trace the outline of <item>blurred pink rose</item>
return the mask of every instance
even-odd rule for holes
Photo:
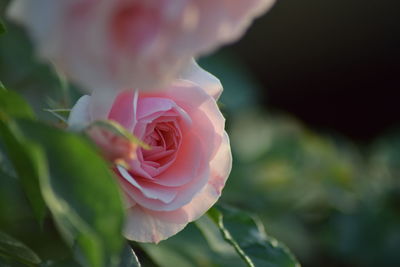
[[[158,242],[175,234],[184,228],[186,224],[200,217],[216,202],[220,195],[230,172],[232,159],[228,137],[224,129],[225,120],[218,108],[215,98],[220,95],[222,88],[217,79],[195,65],[169,87],[152,93],[129,91],[119,93],[109,106],[107,114],[103,119],[115,120],[138,138],[151,146],[150,151],[137,147],[135,158],[124,157],[126,162],[125,167],[117,164],[115,168],[122,188],[125,193],[128,212],[125,235],[129,239],[144,242]],[[72,110],[69,120],[70,127],[87,125],[93,121],[98,110],[96,95],[81,97]],[[113,146],[104,145],[104,138],[100,136],[102,149]]]
[[[83,86],[87,92],[103,89],[105,90],[126,88],[147,89],[163,86],[175,79],[190,59],[209,52],[224,44],[237,40],[249,26],[253,19],[266,11],[276,0],[176,0],[172,1],[154,0],[14,0],[8,11],[10,17],[26,26],[37,47],[41,57],[54,63],[56,67],[73,80]]]

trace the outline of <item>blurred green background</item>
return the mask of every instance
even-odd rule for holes
[[[200,60],[200,64],[221,79],[225,89],[220,103],[227,120],[227,129],[230,135],[234,154],[234,166],[221,201],[249,211],[260,216],[268,233],[285,243],[299,259],[303,266],[400,266],[400,141],[398,101],[400,46],[400,3],[393,0],[329,0],[280,0],[270,12],[257,21],[242,40]],[[45,64],[39,63],[33,53],[31,44],[23,30],[5,20],[9,33],[0,37],[0,79],[6,86],[23,94],[35,108],[40,118],[53,123],[58,122],[45,108],[70,107],[81,93],[72,85],[67,85]],[[139,251],[139,257],[151,255],[159,266],[244,266],[228,251],[222,258],[211,249],[196,227],[191,225],[181,233],[157,246],[145,245]],[[0,186],[0,229],[6,229],[37,250],[39,255],[63,250],[52,225],[45,227],[50,233],[45,240],[31,223],[32,218],[22,198],[7,195],[9,184]],[[4,19],[4,9],[8,1],[1,1],[0,16]],[[13,207],[6,202],[14,198]]]

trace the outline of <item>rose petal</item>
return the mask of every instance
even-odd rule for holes
[[[176,104],[170,99],[161,98],[153,97],[142,97],[138,103],[137,110],[137,117],[138,121],[140,121],[149,116],[154,116],[154,114],[161,114],[166,111],[170,110],[175,107],[176,107]]]
[[[210,73],[201,68],[193,58],[191,61],[181,74],[180,78],[194,83],[205,90],[206,92],[216,100],[218,100],[223,90],[222,84],[221,84],[220,80]]]
[[[217,153],[213,159],[210,164],[211,170],[211,176],[206,185],[200,193],[196,195],[194,199],[188,204],[181,208],[188,214],[189,221],[193,221],[197,219],[201,216],[216,203],[227,180],[232,167],[232,157],[228,134],[224,133],[223,141]]]
[[[122,177],[131,185],[133,186],[142,192],[144,196],[150,199],[159,200],[165,203],[169,203],[174,199],[177,194],[177,190],[175,190],[171,188],[164,188],[159,186],[155,186],[149,183],[148,182],[145,186],[144,183],[140,184],[134,179],[126,169],[121,166],[117,166],[117,168]],[[129,192],[128,190],[128,194],[130,195]],[[135,199],[134,197],[131,198]]]
[[[191,120],[190,116],[171,99],[166,98],[154,97],[147,97],[143,96],[140,100],[137,107],[137,120],[141,122],[150,122],[159,117],[164,116],[172,116],[174,115],[182,119],[184,123],[191,125]]]
[[[87,95],[84,95],[78,100],[71,110],[70,115],[69,113],[68,124],[71,129],[73,129],[80,130],[89,124],[92,120],[89,112],[89,108],[91,99],[91,97]]]
[[[151,242],[156,243],[169,237],[175,234],[180,231],[185,227],[187,223],[178,224],[176,223],[170,223],[167,221],[163,220],[159,213],[154,213],[140,207],[141,206],[136,205],[128,210],[127,215],[127,219],[126,224],[124,228],[124,236],[129,239],[141,242]]]
[[[135,95],[134,91],[127,91],[118,95],[112,105],[111,109],[108,114],[108,119],[113,120],[117,122],[127,129],[132,129],[135,121],[134,114],[135,116],[135,112],[133,103],[135,99],[134,100],[134,95]]]
[[[225,120],[220,112],[217,107],[215,101],[210,99],[210,100],[205,102],[201,107],[191,113],[192,120],[197,122],[195,126],[193,127],[192,132],[200,137],[203,146],[204,156],[208,158],[212,158],[220,144],[222,139],[222,135],[224,131]]]
[[[201,88],[197,85],[188,81],[176,81],[168,90],[162,92],[149,94],[152,96],[162,97],[171,99],[188,114],[190,114],[191,120],[197,123],[193,123],[191,131],[197,134],[204,143],[204,152],[208,155],[212,156],[218,146],[224,131],[224,124],[225,120],[214,99]],[[183,132],[187,132],[186,128]]]
[[[181,146],[178,152],[177,151],[177,156],[173,164],[166,170],[162,173],[155,177],[154,182],[161,185],[166,186],[172,187],[181,186],[191,181],[197,174],[203,160],[205,160],[202,153],[202,144],[200,140],[197,136],[189,136],[187,137],[183,137]],[[192,152],[196,151],[196,153]]]
[[[127,209],[128,209],[136,205],[136,202],[129,196],[128,191],[125,191],[130,189],[124,189],[126,188],[122,186],[122,188],[124,192],[123,196],[124,200],[125,200],[123,204],[124,204],[124,208]]]
[[[226,29],[225,36],[228,36],[228,38],[239,38],[249,26],[254,18],[260,16],[273,6],[276,0],[255,0],[239,1],[235,1],[235,4],[233,5],[231,0],[223,0],[227,16],[225,17],[226,21]]]
[[[188,204],[183,207],[176,210],[166,212],[149,210],[136,206],[128,210],[127,223],[124,229],[124,235],[129,239],[141,242],[152,242],[157,243],[174,235],[185,227],[188,223],[197,219],[201,216],[218,200],[222,188],[228,177],[232,163],[232,159],[228,137],[225,132],[224,137],[218,152],[211,163],[212,176],[210,180],[200,193],[196,195],[194,199]]]

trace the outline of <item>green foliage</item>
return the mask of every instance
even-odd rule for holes
[[[81,261],[93,266],[110,266],[116,263],[122,244],[122,239],[121,235],[123,219],[123,212],[121,198],[117,185],[106,163],[96,154],[91,146],[81,137],[58,130],[42,124],[26,120],[19,120],[18,125],[22,132],[29,133],[28,138],[42,147],[44,157],[42,162],[43,170],[40,179],[42,193],[47,205],[51,211],[63,236],[70,244],[77,246],[76,254],[83,253],[86,257]],[[59,156],[63,155],[62,161]],[[43,167],[47,164],[48,168]]]
[[[39,178],[40,173],[39,172],[41,167],[36,160],[39,152],[38,147],[25,139],[21,134],[13,121],[10,120],[6,123],[0,120],[0,138],[4,141],[10,160],[11,160],[21,182],[29,199],[38,220],[42,221],[45,215],[46,209],[45,204],[40,191]]]
[[[6,148],[9,157],[13,164],[14,168],[18,175],[32,206],[38,220],[42,221],[45,215],[46,209],[40,190],[39,181],[38,166],[35,161],[35,154],[37,153],[35,145],[26,140],[21,133],[15,123],[10,117],[30,118],[34,117],[33,113],[29,106],[19,95],[12,91],[0,90],[0,138],[3,142]]]
[[[15,222],[26,219],[25,216],[29,214],[30,207],[28,206],[28,210],[23,206],[27,206],[26,199],[23,191],[19,182],[12,174],[5,170],[4,162],[2,162],[0,170],[0,229],[7,231],[10,227],[15,225]],[[14,203],[11,206],[10,203]]]
[[[400,262],[400,257],[394,252],[400,244],[400,235],[398,206],[400,186],[399,181],[399,135],[393,134],[381,138],[367,147],[359,148],[344,139],[328,137],[313,133],[291,118],[263,112],[257,109],[237,116],[232,123],[231,138],[232,144],[236,149],[236,164],[231,175],[231,182],[223,195],[223,200],[256,212],[268,227],[268,231],[288,245],[305,266],[325,266],[327,258],[333,266],[341,266],[346,264],[364,266],[397,266]],[[247,189],[243,198],[243,188]],[[253,174],[248,178],[249,173]]]
[[[14,238],[0,231],[0,258],[3,258],[3,260],[11,261],[10,263],[16,261],[25,264],[29,266],[33,266],[38,264],[42,261],[40,259],[32,250],[22,243]]]
[[[48,112],[54,116],[56,118],[67,125],[68,116],[69,116],[71,110],[69,109],[44,109],[44,111]]]
[[[235,209],[222,207],[215,207],[208,211],[208,214],[213,221],[219,228],[224,239],[233,246],[237,252],[249,267],[259,266],[272,267],[301,266],[288,249],[276,240],[265,233],[263,226],[258,219],[253,218],[244,212]]]
[[[74,134],[65,132],[33,120],[33,114],[26,103],[17,94],[7,91],[1,91],[0,110],[1,117],[0,126],[1,137],[20,180],[39,218],[43,219],[45,206],[49,208],[63,236],[74,250],[80,262],[89,266],[112,266],[118,263],[123,240],[121,234],[124,215],[121,198],[117,184],[109,169],[108,165],[98,156],[93,148],[84,138]]]
[[[168,267],[172,266],[187,267],[199,267],[203,266],[218,267],[228,266],[233,267],[245,267],[244,263],[231,247],[224,240],[220,241],[227,246],[227,251],[215,251],[206,241],[201,231],[192,223],[185,227],[185,229],[178,234],[156,245],[154,244],[139,243],[140,248],[146,253],[152,261],[147,264],[143,259],[143,253],[138,254],[143,266],[153,266]],[[215,237],[217,238],[221,235],[217,229]],[[135,248],[136,252],[141,250]],[[206,228],[211,230],[214,228]]]
[[[4,24],[1,20],[0,18],[0,35],[4,34],[5,32],[6,34],[6,28]]]
[[[8,91],[3,87],[0,91],[0,118],[4,119],[7,116],[17,117],[20,118],[28,118],[33,119],[34,117],[33,111],[23,98],[22,98],[16,93],[12,91]]]
[[[120,258],[119,267],[139,267],[141,266],[137,257],[135,253],[131,247],[127,244],[126,244],[123,250]]]
[[[4,85],[8,88],[16,91],[25,97],[39,118],[44,118],[49,121],[51,118],[47,112],[43,112],[43,108],[65,108],[67,105],[69,109],[71,104],[60,88],[61,86],[60,81],[56,74],[49,65],[41,63],[33,52],[31,42],[25,32],[14,24],[5,20],[7,24],[7,34],[1,36],[0,47],[0,78]],[[5,5],[2,0],[0,6]],[[0,17],[5,15],[0,13]]]

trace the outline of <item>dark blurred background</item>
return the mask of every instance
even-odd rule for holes
[[[273,9],[254,24],[244,38],[230,48],[251,71],[264,88],[261,95],[264,104],[269,108],[287,111],[314,128],[337,132],[345,135],[356,141],[368,141],[400,123],[399,99],[400,77],[400,1],[392,0],[278,0]]]

